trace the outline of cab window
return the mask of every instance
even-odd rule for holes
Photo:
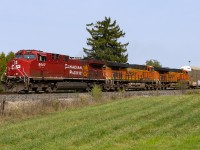
[[[64,56],[64,60],[66,63],[69,59],[69,56]]]
[[[27,59],[35,59],[37,57],[33,54],[24,54],[24,58]]]
[[[59,54],[56,54],[56,58],[58,61],[59,58]]]
[[[46,62],[46,56],[44,56],[38,55],[38,61],[45,62]]]
[[[15,55],[15,58],[23,58],[23,55],[20,53],[19,53]]]
[[[59,60],[59,54],[52,54],[52,60]]]

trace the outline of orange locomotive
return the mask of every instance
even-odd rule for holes
[[[127,90],[140,89],[156,89],[177,88],[178,83],[181,82],[188,84],[189,80],[187,72],[180,69],[159,68],[155,68],[151,66],[128,64],[96,60],[86,60],[78,58],[70,57],[67,55],[63,55],[51,53],[47,53],[42,51],[34,50],[20,50],[15,54],[15,58],[8,62],[6,70],[1,79],[6,91],[13,92],[27,92],[32,91],[39,92],[41,91],[46,92],[50,92],[58,90],[89,90],[95,85],[93,84],[98,84],[102,89],[106,91],[123,89]]]
[[[178,88],[179,85],[180,87],[180,83],[186,85],[184,86],[189,87],[189,77],[188,72],[182,69],[178,69],[162,68],[155,68],[155,70],[159,72],[160,80],[159,80],[161,85],[161,89],[173,88],[174,89]]]

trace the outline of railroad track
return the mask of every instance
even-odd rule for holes
[[[32,101],[41,100],[75,100],[82,97],[90,96],[90,93],[53,93],[45,94],[47,93],[37,94],[15,94],[5,93],[0,95],[0,102],[1,100],[10,101],[25,101],[34,100]],[[151,96],[170,95],[180,95],[186,93],[195,93],[199,92],[200,94],[200,90],[198,89],[193,89],[191,90],[170,90],[144,91],[135,91],[117,92],[103,92],[103,98],[107,98],[105,99],[112,98],[124,97],[139,96]]]

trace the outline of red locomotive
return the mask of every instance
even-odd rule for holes
[[[65,55],[56,54],[35,50],[20,50],[15,54],[15,58],[8,62],[6,70],[1,79],[6,91],[15,92],[26,92],[33,91],[38,92],[42,91],[46,92],[50,92],[58,90],[89,90],[95,85],[93,84],[98,84],[102,89],[107,91],[111,90],[126,89],[126,90],[133,89],[158,89],[175,88],[180,80],[188,83],[189,78],[187,72],[179,69],[157,68],[150,66],[125,64],[112,62],[108,62],[97,60],[85,60],[80,58],[72,57]]]

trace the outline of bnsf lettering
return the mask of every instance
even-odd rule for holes
[[[65,69],[75,69],[82,70],[82,66],[72,65],[65,64]]]
[[[69,70],[69,74],[76,75],[82,75],[82,72],[81,71],[77,71]]]

